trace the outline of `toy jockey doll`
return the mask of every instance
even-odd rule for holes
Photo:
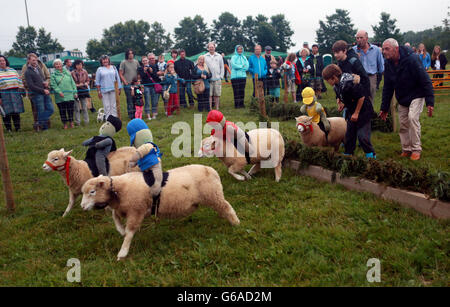
[[[315,92],[311,87],[307,87],[302,91],[303,105],[301,109],[302,114],[312,117],[312,121],[317,124],[320,128],[325,134],[328,140],[328,133],[330,129],[330,123],[327,117],[326,113],[324,109],[320,103],[316,101]]]
[[[83,146],[89,146],[86,156],[85,160],[88,164],[95,178],[100,175],[108,176],[109,163],[108,162],[107,157],[110,152],[116,151],[116,145],[114,141],[113,136],[120,131],[122,127],[122,123],[120,119],[114,116],[110,115],[107,119],[107,121],[103,124],[99,130],[99,135],[91,138],[87,140],[82,143]]]
[[[130,146],[134,146],[137,150],[136,154],[130,159],[129,167],[134,167],[138,165],[144,175],[144,179],[151,189],[151,193],[154,201],[153,204],[157,206],[156,203],[158,201],[161,189],[163,178],[161,159],[162,155],[158,146],[151,142],[152,138],[151,132],[146,123],[141,119],[134,119],[128,123],[127,130],[130,137]]]
[[[223,114],[220,111],[214,110],[208,114],[206,122],[213,127],[219,125],[222,127],[221,131],[217,131],[214,128],[211,132],[211,136],[215,136],[220,138],[222,136],[224,141],[231,142],[233,139],[233,144],[240,153],[245,155],[247,162],[250,163],[250,157],[252,157],[254,152],[254,148],[250,142],[250,139],[247,133],[242,130],[236,125],[233,122],[227,121]]]

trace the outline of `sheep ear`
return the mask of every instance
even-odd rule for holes
[[[73,151],[73,150],[68,151],[70,152],[64,152],[64,158],[65,157],[66,157],[70,156]],[[62,150],[64,151],[64,149]]]
[[[65,153],[65,152],[64,148],[62,148],[58,151]]]
[[[300,117],[296,117],[295,119],[298,123],[300,121]]]
[[[308,117],[308,121],[312,121],[313,119],[313,117]]]

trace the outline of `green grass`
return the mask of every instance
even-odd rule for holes
[[[281,183],[275,184],[273,170],[265,170],[252,181],[241,183],[232,178],[218,159],[174,158],[171,153],[171,143],[177,136],[171,134],[171,126],[179,120],[193,124],[193,110],[182,110],[182,115],[169,119],[162,117],[149,123],[156,141],[164,153],[163,162],[164,170],[195,163],[213,166],[221,176],[226,199],[231,203],[241,221],[240,227],[232,227],[212,210],[203,208],[187,218],[179,220],[162,220],[157,223],[152,219],[147,219],[133,240],[128,258],[118,264],[116,257],[122,243],[109,214],[102,211],[82,212],[78,203],[66,219],[61,218],[68,201],[68,192],[58,174],[42,172],[41,167],[49,151],[60,148],[73,149],[73,157],[84,158],[85,148],[81,146],[82,141],[97,134],[100,124],[93,122],[88,126],[64,131],[56,113],[53,117],[53,129],[43,133],[34,133],[31,129],[31,117],[27,100],[27,112],[23,117],[24,132],[5,136],[14,188],[17,211],[10,216],[5,210],[3,189],[0,193],[0,286],[73,286],[66,279],[66,261],[71,258],[79,258],[82,266],[81,286],[371,286],[366,279],[368,258],[379,258],[381,262],[381,286],[446,286],[450,285],[449,240],[449,222],[434,220],[394,203],[383,201],[370,194],[351,192],[340,186],[320,183],[311,178],[298,176],[285,168]],[[449,170],[448,156],[450,103],[447,96],[439,96],[436,103],[436,113],[433,119],[422,117],[424,152],[423,158],[417,165],[429,167],[434,170]],[[372,139],[379,159],[393,158],[399,160],[397,156],[400,146],[398,134],[387,134],[375,132]],[[246,110],[234,110],[231,87],[227,85],[224,89],[221,109],[229,120],[245,122],[257,120],[258,116]],[[284,136],[300,139],[293,122],[281,122],[280,129]],[[122,131],[114,138],[119,147],[130,144],[126,131]],[[334,96],[330,90],[321,102],[326,106],[334,106]],[[247,91],[247,106],[252,85],[249,81]],[[409,161],[402,159],[402,163],[415,165]],[[100,102],[95,98],[95,105],[99,108]]]

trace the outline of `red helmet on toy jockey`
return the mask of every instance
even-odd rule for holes
[[[211,110],[213,111],[210,111],[207,117],[206,123],[218,123],[222,125],[223,126],[225,125],[226,119],[223,114],[219,111],[215,110]]]

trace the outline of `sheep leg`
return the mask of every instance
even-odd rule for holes
[[[251,169],[250,168],[249,175],[252,176],[255,174],[260,171],[261,167],[261,163],[259,163],[255,164]]]
[[[76,198],[73,192],[69,189],[69,202],[68,206],[65,211],[62,217],[64,218],[71,210],[73,208],[75,201]]]
[[[280,162],[275,168],[275,178],[276,182],[279,182],[281,178],[282,174],[282,163]]]
[[[250,173],[248,173],[244,170],[242,170],[241,173],[246,179],[246,180],[250,180],[253,178],[248,174]]]
[[[125,229],[121,222],[120,217],[117,215],[115,210],[113,210],[112,213],[112,217],[114,221],[117,231],[123,236],[125,236]]]
[[[218,201],[218,203],[213,205],[212,207],[219,215],[221,217],[227,220],[234,226],[240,225],[240,221],[236,214],[236,213],[232,206],[222,197],[223,199]]]
[[[145,213],[140,214],[138,211],[127,217],[127,221],[125,231],[125,237],[121,248],[118,254],[118,261],[123,260],[128,254],[131,242],[134,236],[134,235],[139,228],[144,218],[145,214]]]
[[[240,181],[245,181],[245,177],[237,174],[241,172],[242,172],[242,168],[239,167],[239,169],[233,165],[228,169],[228,173],[230,174],[236,179]]]

